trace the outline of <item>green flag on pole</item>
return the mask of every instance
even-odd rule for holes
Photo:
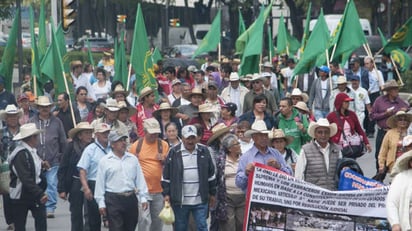
[[[148,40],[147,38],[147,34],[143,16],[140,3],[138,5],[137,13],[134,30],[130,60],[131,64],[135,71],[136,75],[136,86],[138,94],[144,87],[149,86],[153,89],[157,89],[157,85],[153,68],[153,65],[151,57],[151,53]]]
[[[90,44],[89,39],[86,39],[87,48],[88,58],[90,63],[92,67],[95,67],[94,59],[92,54]]]
[[[253,30],[248,31],[250,32],[250,36],[244,50],[239,71],[239,75],[243,75],[257,73],[259,72],[260,55],[262,51],[263,46],[263,42],[264,18],[264,11],[262,6],[259,16],[253,24]]]
[[[117,80],[123,83],[124,86],[128,86],[128,70],[124,41],[124,31],[122,31],[121,34],[119,43],[116,38],[115,55],[115,75],[113,79],[113,82]]]
[[[153,64],[155,64],[160,60],[162,60],[162,55],[158,48],[156,46],[152,54],[152,60]]]
[[[325,50],[329,48],[329,44],[330,38],[329,32],[323,13],[322,8],[320,14],[311,34],[308,39],[306,47],[301,55],[301,58],[297,64],[293,72],[293,76],[300,74],[307,73],[316,65],[316,61],[319,56],[325,55]]]
[[[395,34],[393,34],[391,38],[390,38],[385,46],[385,50],[390,50],[402,47],[408,47],[412,45],[412,17],[410,17],[405,24],[401,25],[403,26],[397,30]]]
[[[269,57],[269,61],[272,62],[272,59],[275,53],[275,50],[273,42],[272,31],[272,29],[269,25],[268,27],[268,43]]]
[[[55,31],[55,35],[57,43],[63,64],[65,73],[68,74],[70,73],[70,66],[69,57],[67,51],[64,33],[61,23],[58,26],[57,30]]]
[[[205,36],[199,46],[194,53],[192,57],[192,59],[201,54],[207,52],[216,50],[217,47],[220,42],[221,36],[221,11],[219,8],[218,12],[213,21],[210,29]]]
[[[12,90],[12,83],[13,75],[14,61],[16,54],[16,48],[18,36],[18,28],[20,15],[20,11],[18,10],[17,9],[13,22],[11,30],[9,32],[9,36],[1,61],[0,69],[0,73],[4,78],[4,85],[5,89],[11,92]]]
[[[283,15],[283,13],[282,13],[280,18],[278,27],[277,44],[277,52],[278,54],[282,54],[285,53],[289,55],[288,44],[288,40],[287,31]]]
[[[306,19],[305,24],[304,32],[302,37],[300,49],[300,53],[303,53],[307,43],[307,41],[309,38],[309,31],[311,15],[311,10],[312,2],[310,2],[308,7]]]
[[[384,49],[386,53],[390,53],[391,59],[395,61],[397,63],[399,71],[403,72],[409,69],[412,61],[408,53],[399,48],[398,48],[391,50],[393,47],[390,46],[385,49]],[[378,32],[380,36],[382,42],[382,46],[385,47],[388,41],[387,41],[382,32],[380,29],[381,28],[378,28]]]
[[[243,18],[242,14],[240,9],[238,9],[239,19],[238,33],[238,37],[245,32],[246,28]]]
[[[38,47],[40,61],[43,58],[46,52],[47,48],[47,44],[46,25],[46,20],[45,1],[43,0],[41,0],[40,8],[39,23],[38,28],[39,26]]]

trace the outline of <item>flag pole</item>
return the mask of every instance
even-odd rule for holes
[[[68,86],[66,76],[64,71],[62,71],[66,92],[68,94],[69,100],[69,105],[71,113],[72,121],[75,129],[77,126],[74,113],[72,102],[69,89]]]
[[[330,89],[331,91],[333,90],[332,77],[330,70],[329,73],[330,85]],[[326,61],[328,66],[329,66],[329,60],[330,62],[329,56],[328,49],[325,50],[326,56],[327,61],[326,59]]]
[[[221,44],[219,41],[218,46],[218,58],[220,64],[221,61]]]
[[[337,45],[338,44],[335,44],[332,51],[331,56],[329,60],[332,59],[333,59],[333,57],[335,53]],[[329,56],[327,55],[327,60]],[[328,54],[328,52],[326,53]],[[329,61],[328,62],[329,64]]]
[[[393,66],[394,66],[397,76],[398,75],[400,83],[401,83],[401,86],[405,85],[404,84],[402,78],[400,74],[397,66],[395,61],[390,57],[389,57]]]
[[[129,85],[131,74],[131,63],[129,63],[128,75],[126,87],[126,91],[130,90],[129,89]]]
[[[37,97],[37,79],[35,74],[33,77],[34,92],[34,95],[36,99]]]

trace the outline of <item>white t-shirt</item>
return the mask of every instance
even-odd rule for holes
[[[111,82],[107,80],[105,86],[101,87],[98,84],[98,82],[95,82],[92,86],[93,89],[96,97],[96,99],[102,98],[104,99],[108,98],[108,94],[111,90]]]

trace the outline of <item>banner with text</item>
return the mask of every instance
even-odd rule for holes
[[[244,231],[261,230],[354,230],[389,230],[390,226],[386,219],[385,200],[389,187],[384,187],[364,190],[342,191],[330,191],[317,186],[297,179],[257,163],[253,174],[250,174],[249,178],[244,226]]]

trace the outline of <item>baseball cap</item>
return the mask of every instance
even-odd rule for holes
[[[360,81],[360,77],[358,75],[355,75],[351,76],[350,80]]]
[[[326,73],[329,73],[330,71],[329,67],[328,67],[324,65],[320,67],[319,66],[319,70]]]
[[[105,123],[97,123],[97,126],[96,124],[94,129],[95,133],[103,133],[111,130],[110,125],[109,125]]]
[[[151,118],[144,120],[143,125],[145,130],[150,134],[159,134],[161,133],[160,126],[159,122],[154,118]]]
[[[172,81],[172,86],[176,85],[177,84],[181,84],[181,81],[178,79],[176,79]]]
[[[197,130],[195,126],[193,125],[187,125],[182,128],[182,136],[185,138],[187,138],[191,136],[197,136]]]
[[[222,104],[222,108],[226,108],[227,109],[233,113],[235,113],[237,109],[237,105],[233,103],[229,102],[230,103],[227,103],[223,105]]]
[[[128,136],[127,131],[117,130],[113,130],[111,131],[110,132],[108,138],[109,142],[115,142],[121,139],[122,138],[128,138]]]

